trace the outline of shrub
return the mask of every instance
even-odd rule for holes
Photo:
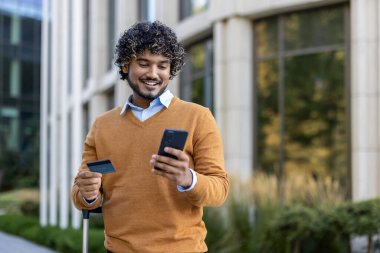
[[[18,235],[32,241],[64,253],[70,252],[71,253],[82,252],[82,230],[78,230],[70,228],[61,230],[59,227],[46,226],[48,227],[40,227],[37,217],[32,217],[16,215],[4,215],[0,217],[0,230],[11,234]],[[100,253],[104,253],[105,250],[103,245],[104,241],[104,233],[102,229],[89,229],[89,252]]]

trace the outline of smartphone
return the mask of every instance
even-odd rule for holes
[[[110,160],[98,160],[100,161],[91,162],[87,162],[87,166],[88,166],[90,171],[93,172],[97,172],[102,174],[111,173],[116,171]]]
[[[176,159],[178,158],[174,156],[165,152],[164,149],[165,147],[169,147],[181,150],[183,150],[185,145],[188,134],[188,131],[184,130],[172,129],[165,129],[163,135],[159,149],[158,154],[159,155],[170,157]]]

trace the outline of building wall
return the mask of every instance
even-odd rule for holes
[[[256,19],[284,13],[341,3],[346,3],[349,10],[349,30],[350,38],[348,51],[350,56],[350,70],[347,76],[350,92],[347,112],[351,118],[349,129],[350,143],[350,165],[352,177],[352,197],[356,200],[374,197],[380,194],[380,177],[378,167],[380,151],[379,120],[378,110],[379,100],[379,47],[380,3],[376,0],[333,1],[329,0],[242,0],[232,1],[210,0],[208,10],[179,21],[179,0],[149,0],[155,6],[152,16],[174,28],[181,42],[186,46],[209,36],[213,37],[214,63],[214,113],[223,138],[225,153],[226,166],[231,176],[245,184],[253,174],[253,136],[256,131],[253,118],[254,94],[253,85],[255,76],[253,69],[254,60],[253,46],[254,42],[253,23]],[[109,40],[115,41],[121,32],[138,20],[138,1],[115,0],[114,29],[114,38],[109,38],[109,23],[108,0],[76,1],[70,0],[60,1],[44,0],[45,15],[43,41],[42,104],[41,169],[41,224],[47,224],[79,227],[80,215],[70,204],[69,194],[71,185],[81,160],[81,151],[86,132],[96,116],[109,108],[110,100],[115,105],[122,105],[131,92],[126,83],[119,80],[116,67],[109,69]],[[179,77],[171,81],[171,89],[174,94],[179,94]],[[89,15],[85,15],[87,2],[91,2]],[[90,36],[91,42],[86,44],[86,36]],[[86,27],[86,16],[89,20],[90,27]],[[51,19],[47,19],[50,9]],[[51,51],[47,48],[51,41]],[[86,75],[87,66],[90,74]]]

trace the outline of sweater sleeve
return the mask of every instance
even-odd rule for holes
[[[229,189],[229,179],[224,167],[223,145],[215,120],[208,109],[205,114],[198,120],[194,133],[194,147],[193,151],[194,169],[197,174],[198,181],[194,188],[190,191],[186,192],[188,200],[195,206],[218,206],[224,203],[224,202],[227,197]]]
[[[102,199],[101,192],[97,200],[93,203],[89,204],[85,201],[79,191],[77,184],[78,174],[83,171],[89,171],[88,167],[86,163],[89,161],[95,161],[99,159],[97,159],[96,146],[95,138],[96,128],[96,121],[92,126],[86,138],[84,145],[84,149],[82,155],[82,160],[81,165],[78,171],[78,173],[74,180],[74,183],[72,189],[72,199],[74,204],[76,208],[80,210],[85,209],[94,209],[101,205]]]

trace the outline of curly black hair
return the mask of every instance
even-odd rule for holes
[[[135,24],[122,34],[116,46],[115,55],[115,65],[119,67],[119,71],[122,80],[127,79],[127,74],[122,71],[123,66],[130,63],[133,57],[136,57],[143,54],[147,48],[152,54],[160,54],[170,59],[170,79],[171,79],[178,74],[184,64],[185,51],[181,44],[178,42],[177,37],[173,30],[165,25],[158,21],[153,22],[143,21]]]

